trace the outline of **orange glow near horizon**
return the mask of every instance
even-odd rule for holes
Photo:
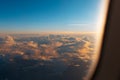
[[[11,55],[9,61],[14,62],[16,58],[16,56],[20,57],[21,60],[32,60],[39,61],[39,64],[37,64],[38,67],[44,65],[48,67],[47,60],[49,63],[51,68],[51,65],[55,65],[55,68],[59,67],[58,68],[58,70],[66,71],[65,70],[65,69],[71,67],[69,71],[75,66],[75,68],[77,72],[82,72],[84,68],[83,75],[85,71],[85,77],[83,77],[80,79],[86,80],[90,80],[90,79],[94,73],[98,63],[100,56],[101,53],[100,53],[102,46],[103,38],[105,31],[105,27],[110,0],[101,0],[100,2],[101,4],[96,7],[97,9],[98,7],[97,14],[99,15],[92,15],[97,18],[99,19],[94,22],[97,22],[95,26],[89,26],[85,24],[73,23],[68,25],[62,26],[57,27],[58,31],[56,30],[55,32],[56,27],[54,26],[55,29],[51,28],[47,29],[46,33],[43,27],[40,28],[36,27],[36,33],[34,30],[32,31],[31,32],[32,28],[30,30],[22,29],[20,32],[18,28],[18,32],[13,30],[15,32],[12,32],[12,28],[11,27],[11,32],[7,32],[1,31],[0,34],[0,57],[4,58],[2,59],[6,58],[6,56],[10,54]],[[79,68],[81,71],[78,71],[78,69],[76,67],[80,67],[79,66],[81,67]],[[71,29],[70,30],[63,27],[66,27],[65,26]],[[86,15],[86,24],[88,19]],[[92,30],[92,27],[96,28],[94,29],[96,30]],[[85,30],[85,25],[88,29]],[[58,72],[57,69],[55,69],[56,72],[54,73]],[[36,69],[36,64],[31,66],[35,66]],[[58,29],[60,28],[64,30],[62,30]],[[92,13],[89,14],[95,13],[91,11]],[[60,72],[61,73],[59,74],[63,73],[64,72]],[[75,75],[79,75],[77,74],[75,73]],[[72,73],[71,71],[70,76]],[[90,19],[91,21],[93,20],[91,19]],[[80,29],[84,28],[83,29],[83,30]],[[61,69],[62,67],[63,69],[63,70]],[[38,70],[43,70],[41,69],[40,69]],[[71,28],[69,27],[72,26]],[[45,63],[43,62],[46,61]],[[79,29],[78,27],[79,25]],[[53,64],[52,62],[53,60]],[[59,66],[60,64],[60,68]]]

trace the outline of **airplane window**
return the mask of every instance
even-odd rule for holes
[[[0,0],[0,80],[89,80],[93,73],[96,67],[99,57],[99,53],[102,40],[102,39],[106,17],[109,1],[110,0]]]

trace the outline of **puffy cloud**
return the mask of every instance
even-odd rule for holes
[[[13,42],[14,44],[14,40],[12,36],[6,36],[5,39],[5,41],[9,43],[9,42]]]
[[[42,44],[39,46],[46,48],[49,46],[46,44]]]
[[[35,68],[42,68],[40,67],[44,65],[47,67],[45,68],[46,70],[49,66],[50,71],[55,71],[55,75],[57,70],[57,72],[57,73],[61,73],[66,72],[66,68],[67,70],[70,66],[71,67],[67,73],[69,73],[69,71],[75,67],[76,70],[87,70],[86,66],[90,65],[87,63],[89,62],[91,58],[89,53],[94,50],[91,46],[92,43],[87,38],[82,38],[82,37],[78,35],[76,36],[71,36],[74,38],[69,39],[70,36],[66,36],[69,37],[67,38],[64,36],[60,36],[58,39],[54,37],[52,41],[48,41],[51,43],[45,43],[41,40],[40,40],[41,38],[32,37],[34,38],[29,37],[21,38],[14,39],[13,37],[9,36],[6,37],[5,40],[1,39],[0,40],[1,41],[5,43],[6,45],[8,44],[12,44],[13,46],[8,47],[3,45],[4,46],[0,46],[0,58],[1,56],[4,60],[7,59],[12,62],[14,61],[14,64],[18,65],[16,66],[20,66],[19,68],[23,70],[25,70],[29,72],[29,70],[33,70]],[[64,37],[67,39],[63,40]],[[23,67],[21,66],[22,64],[23,66]],[[85,39],[87,40],[82,40]],[[13,45],[14,43],[15,45]],[[16,41],[16,44],[15,43]]]
[[[63,45],[63,43],[61,42],[55,42],[55,47],[59,47]]]
[[[23,52],[19,50],[12,51],[13,54],[17,54],[24,55],[24,52]]]
[[[54,58],[58,57],[58,54],[55,48],[50,46],[49,44],[46,48],[45,46],[43,50],[42,48],[42,53],[44,54],[41,54],[48,57],[49,56],[51,58],[55,57]]]
[[[78,52],[82,53],[80,54],[85,54],[89,53],[89,47],[91,43],[86,41],[85,42],[81,49],[78,50]]]
[[[38,48],[38,44],[32,41],[31,41],[27,43],[27,45],[34,48]]]
[[[6,36],[4,40],[4,42],[6,45],[13,45],[7,48],[5,45],[4,50],[1,46],[1,51],[3,51],[5,53],[18,54],[22,55],[24,59],[37,59],[46,60],[50,60],[54,58],[58,58],[61,59],[59,58],[63,59],[67,57],[67,61],[69,57],[70,58],[79,58],[83,60],[90,60],[91,58],[89,54],[89,53],[95,49],[91,48],[90,49],[91,43],[91,42],[87,40],[83,40],[88,38],[75,37],[71,38],[70,39],[68,35],[68,42],[64,43],[66,41],[64,40],[60,41],[56,41],[56,40],[51,42],[51,44],[38,44],[41,46],[38,46],[37,40],[36,42],[32,40],[30,42],[29,37],[28,38],[29,41],[22,42],[22,41],[17,42],[14,39],[12,36]],[[75,40],[73,41],[71,43],[71,40]],[[14,45],[12,44],[15,44],[15,41],[16,43],[16,45]],[[1,41],[3,40],[1,39],[0,39]],[[62,39],[62,37],[60,38]]]
[[[14,38],[11,36],[6,36],[4,40],[4,44],[11,45],[15,44]]]
[[[39,59],[46,61],[47,61],[51,60],[50,56],[40,56]]]
[[[92,59],[91,54],[90,55],[91,51],[93,54],[94,48],[89,47],[91,46],[91,42],[83,40],[85,42],[83,46],[79,49],[78,48],[79,58],[85,61],[87,61],[91,59]]]

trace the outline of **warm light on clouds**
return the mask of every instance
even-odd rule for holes
[[[88,1],[82,0],[15,0],[17,1],[2,0],[0,3],[0,11],[1,9],[0,18],[0,64],[0,73],[0,79],[5,80],[18,80],[18,78],[22,80],[32,80],[36,79],[43,80],[43,78],[47,78],[44,80],[58,80],[55,78],[61,79],[61,77],[65,78],[62,80],[69,80],[73,78],[79,78],[79,80],[83,80],[87,79],[88,74],[92,74],[92,66],[94,66],[94,70],[96,64],[98,60],[100,48],[102,40],[108,5],[108,0],[86,0]],[[16,79],[11,79],[11,78],[15,78]]]

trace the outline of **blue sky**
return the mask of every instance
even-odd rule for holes
[[[66,31],[73,32],[90,31],[95,31],[96,27],[96,24],[98,20],[98,16],[100,9],[101,1],[103,0],[0,0],[0,32],[39,32],[49,32]]]

